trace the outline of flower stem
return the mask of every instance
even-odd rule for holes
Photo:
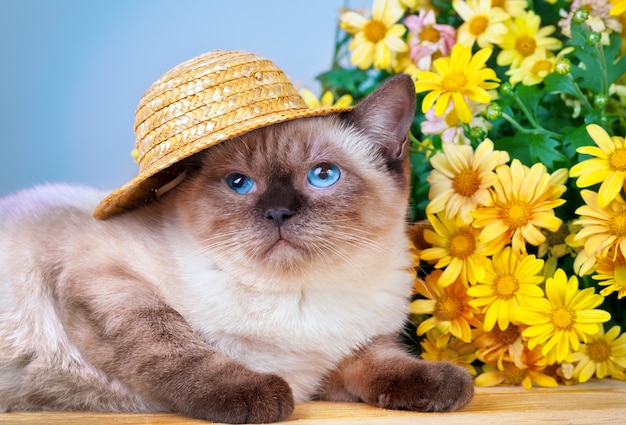
[[[526,128],[520,124],[511,116],[505,113],[502,113],[502,118],[512,125],[515,129],[521,133],[528,134],[545,134],[555,139],[559,140],[563,140],[563,135],[548,130],[542,127],[536,127],[532,129]]]
[[[543,127],[537,122],[524,103],[520,99],[516,94],[514,98],[517,105],[523,113],[532,127],[532,129],[527,129],[521,126],[514,118],[507,115],[503,113],[503,117],[517,129],[525,133],[530,134],[545,134],[549,136],[558,140],[563,140],[563,135],[551,131]]]
[[[569,75],[568,73],[568,77],[572,84],[577,94],[577,96],[583,104],[585,108],[589,111],[593,111],[593,106],[590,104],[588,99],[587,98],[581,90],[579,86],[574,80],[570,73]]]
[[[608,96],[608,91],[609,89],[607,81],[607,70],[606,66],[604,50],[601,42],[596,43],[596,47],[598,54],[599,64],[602,71],[600,74],[601,78],[602,86],[602,93]]]
[[[411,133],[410,131],[408,135],[409,141],[409,152],[416,153],[424,151],[433,153],[437,150],[431,145],[427,145],[421,142]],[[426,155],[427,157],[430,155]]]

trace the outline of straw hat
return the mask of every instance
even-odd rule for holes
[[[216,51],[201,55],[179,65],[167,72],[152,85],[142,97],[136,111],[135,127],[137,159],[140,168],[137,176],[104,199],[94,211],[94,217],[102,219],[139,207],[155,199],[184,179],[184,169],[180,161],[211,146],[261,127],[298,118],[325,115],[350,110],[350,107],[308,108],[296,89],[281,70],[269,60],[247,52],[239,51]]]

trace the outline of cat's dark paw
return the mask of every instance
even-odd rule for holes
[[[404,363],[403,368],[391,368],[375,376],[371,383],[370,400],[365,401],[380,407],[392,409],[431,412],[452,411],[460,409],[470,402],[473,397],[474,391],[473,379],[467,370],[447,362],[438,362],[416,361],[408,365]]]
[[[214,390],[203,396],[201,400],[196,400],[187,415],[216,422],[221,422],[234,424],[239,423],[266,423],[282,421],[290,416],[294,408],[294,401],[291,389],[285,380],[275,375],[247,371],[225,379],[225,383],[217,386]]]

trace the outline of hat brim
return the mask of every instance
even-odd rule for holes
[[[95,210],[93,216],[98,219],[104,219],[139,208],[157,199],[156,189],[175,179],[183,170],[177,166],[182,160],[219,143],[242,135],[259,128],[300,118],[322,116],[351,111],[352,107],[325,107],[327,108],[304,109],[276,112],[266,115],[253,117],[244,122],[240,121],[230,129],[227,127],[203,137],[198,138],[166,154],[158,161],[102,200]]]

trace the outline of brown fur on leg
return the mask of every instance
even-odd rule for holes
[[[334,372],[327,377],[321,398],[332,400],[344,400],[359,399],[367,403],[384,408],[423,411],[453,411],[461,408],[471,401],[474,392],[473,381],[469,373],[463,368],[447,362],[431,362],[413,358],[399,347],[392,338],[379,337],[369,345],[344,360]]]
[[[226,423],[264,423],[284,420],[292,413],[294,406],[292,391],[288,383],[277,375],[257,372],[219,352],[202,341],[178,312],[163,302],[140,281],[132,281],[128,273],[125,282],[122,278],[126,272],[119,269],[120,281],[109,281],[107,285],[82,285],[81,290],[74,290],[65,294],[61,311],[66,323],[69,336],[89,362],[112,377],[120,379],[148,400],[191,417]],[[92,300],[107,299],[111,303],[103,308]],[[129,293],[134,294],[132,303],[121,301]],[[100,297],[96,297],[90,291],[100,291]]]

